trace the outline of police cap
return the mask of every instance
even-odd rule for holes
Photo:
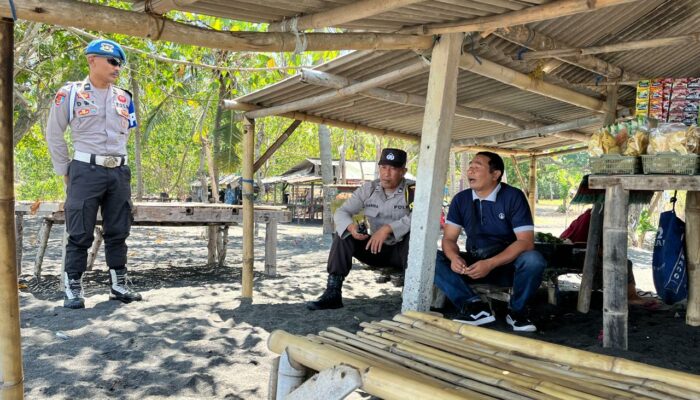
[[[379,165],[389,165],[395,167],[404,168],[406,164],[407,159],[407,155],[405,151],[399,149],[391,148],[386,148],[382,150]]]
[[[84,53],[87,55],[92,55],[90,54],[110,57],[108,56],[114,57],[121,60],[122,62],[126,62],[126,55],[124,51],[119,44],[111,40],[103,39],[97,39],[90,42],[85,49]]]

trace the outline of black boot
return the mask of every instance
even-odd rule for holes
[[[68,273],[64,272],[63,276],[64,284],[64,307],[72,309],[80,309],[85,308],[83,291],[82,284],[82,278],[73,279],[69,278]]]
[[[334,274],[329,274],[327,284],[327,288],[317,301],[307,302],[307,308],[310,310],[337,309],[343,307],[342,298],[342,285],[344,278],[343,276]]]
[[[127,271],[125,267],[120,269],[110,269],[110,300],[118,300],[124,303],[129,303],[133,301],[141,301],[143,296],[128,287],[127,282]]]

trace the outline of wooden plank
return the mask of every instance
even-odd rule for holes
[[[254,164],[253,169],[254,173],[258,171],[261,166],[274,154],[277,150],[291,135],[301,123],[302,121],[298,120],[294,120],[290,126],[286,129],[284,133],[277,138],[276,140]]]
[[[627,229],[629,192],[618,185],[606,188],[604,221],[603,226],[603,281],[603,347],[627,350],[628,346],[627,336],[628,322],[627,287]]]
[[[218,265],[219,267],[223,267],[225,264],[225,259],[227,254],[227,250],[229,229],[229,225],[224,225],[219,227],[219,232],[217,245]]]
[[[688,303],[686,317],[686,324],[693,326],[700,326],[700,192],[696,191],[688,191],[686,199],[686,240],[688,280]]]
[[[590,304],[593,282],[596,271],[600,269],[602,260],[599,256],[602,241],[603,215],[603,202],[597,202],[593,204],[587,240],[587,245],[577,303],[577,310],[582,313],[588,313],[590,309]]]
[[[218,226],[207,226],[207,265],[214,264],[218,259],[218,255],[217,253],[219,236],[218,231]]]
[[[277,267],[276,261],[277,247],[277,221],[273,219],[266,224],[265,237],[265,274],[272,276],[277,276],[276,266]]]
[[[654,191],[674,189],[679,190],[700,191],[700,175],[603,175],[591,175],[589,178],[589,188],[594,189],[604,189],[611,186],[619,185],[626,190],[652,190]]]
[[[422,132],[417,180],[409,246],[409,259],[405,277],[402,310],[428,310],[431,302],[437,243],[439,232],[439,218],[447,169],[447,157],[443,156],[449,151],[456,101],[456,90],[461,46],[464,34],[459,33],[442,35],[433,49]]]
[[[313,399],[336,400],[340,400],[344,399],[354,391],[362,386],[362,378],[357,369],[346,365],[337,365],[331,368],[320,371],[284,398],[287,400],[308,400]]]

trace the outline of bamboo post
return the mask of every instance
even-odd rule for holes
[[[243,143],[242,187],[243,207],[243,260],[242,283],[242,297],[252,299],[253,293],[254,249],[254,210],[253,167],[255,132],[255,120],[247,118],[244,122]]]
[[[161,41],[234,51],[269,52],[315,51],[332,50],[398,50],[429,49],[433,43],[433,37],[390,33],[305,33],[303,50],[297,43],[299,38],[293,33],[251,32],[206,29],[162,18],[158,18],[148,13],[130,11],[103,5],[86,3],[75,0],[53,0],[49,2],[41,0],[14,0],[17,17],[21,19],[55,25],[69,26],[107,33],[115,33]],[[0,17],[10,18],[12,14],[9,2],[3,0],[0,4]],[[76,13],[92,16],[90,18],[75,18]]]
[[[266,224],[265,237],[265,273],[270,276],[276,276],[277,274],[276,270],[277,264],[276,265],[277,243],[277,218],[270,218]]]
[[[604,287],[603,306],[603,347],[627,350],[628,345],[627,340],[627,322],[628,318],[627,297],[627,229],[629,192],[620,185],[615,185],[606,188],[605,209],[603,227],[603,278]]]
[[[602,259],[599,255],[602,242],[603,228],[603,202],[597,202],[593,204],[587,240],[586,251],[583,268],[577,303],[577,310],[582,313],[588,313],[590,308],[590,304],[593,281],[596,271],[600,270],[601,263]]]
[[[687,258],[688,280],[688,303],[686,317],[686,324],[693,326],[700,326],[700,191],[688,191],[686,198],[686,240]]]
[[[89,271],[93,269],[95,261],[97,257],[98,252],[103,240],[103,230],[101,226],[96,226],[94,232],[94,238],[93,243],[91,247],[88,252],[87,265],[86,269]]]
[[[331,146],[330,129],[325,125],[319,125],[318,129],[319,145],[320,149],[321,165],[322,178],[324,191],[323,205],[324,209],[330,210],[331,205],[333,198],[329,190],[326,189],[333,183],[333,172]],[[333,223],[332,214],[329,212],[324,212],[323,217],[323,232],[324,236],[329,237],[333,232]]]
[[[0,290],[0,342],[0,400],[23,400],[23,375],[20,328],[20,315],[18,294],[14,211],[13,154],[13,105],[14,21],[0,18],[0,255]]]
[[[16,263],[17,277],[20,278],[22,271],[22,266],[23,244],[23,228],[24,230],[23,221],[23,215],[20,213],[15,213],[15,224],[16,246],[15,250],[16,254]]]
[[[441,37],[433,50],[428,84],[427,99],[423,123],[417,181],[411,227],[408,264],[405,276],[402,310],[427,310],[431,303],[436,250],[439,231],[439,218],[448,160],[444,156],[449,150],[450,146],[456,100],[456,93],[459,59],[463,34],[448,34]]]
[[[34,275],[37,279],[41,276],[41,272],[44,255],[46,250],[53,222],[50,218],[44,218],[41,225],[38,235],[38,247],[34,267]]]
[[[528,201],[530,208],[533,220],[534,222],[536,212],[537,186],[537,159],[534,155],[530,157],[529,172],[528,198]],[[515,167],[517,170],[517,163]]]

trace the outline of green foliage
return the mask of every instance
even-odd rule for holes
[[[658,228],[651,222],[651,215],[648,209],[645,208],[641,211],[638,223],[635,230],[638,234],[642,234],[648,232],[655,232]]]

